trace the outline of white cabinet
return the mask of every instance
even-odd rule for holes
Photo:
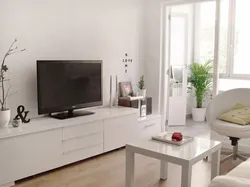
[[[107,152],[124,146],[127,142],[131,141],[137,137],[139,133],[138,124],[138,118],[136,112],[135,114],[123,116],[118,118],[108,119],[104,120],[104,152]]]
[[[70,164],[71,163],[91,157],[103,153],[103,120],[99,121],[97,121],[88,123],[84,123],[63,128],[63,138],[62,145],[63,143],[62,161],[62,165]]]
[[[73,127],[67,127],[63,128],[63,140],[67,140],[72,139],[79,137],[81,137],[93,134],[100,132],[103,132],[103,121],[95,121],[97,122],[88,123],[84,123],[72,126]]]
[[[0,187],[9,187],[17,180],[59,167],[88,158],[92,157],[117,148],[124,147],[127,142],[132,140],[136,137],[138,137],[138,125],[137,110],[131,108],[115,107],[113,108],[107,108],[93,109],[94,115],[86,116],[62,121],[46,117],[32,120],[29,124],[23,124],[18,128],[7,127],[6,129],[0,129]]]
[[[43,132],[30,134],[26,135],[3,139],[0,140],[0,151],[1,149],[0,158],[0,186],[7,183],[46,171],[60,166],[60,161],[62,149],[62,129],[57,129],[55,130],[47,131]]]
[[[88,158],[119,148],[124,147],[127,143],[139,138],[149,138],[161,131],[161,117],[156,115],[152,115],[145,120],[138,123],[138,109],[118,107],[119,108],[106,108],[96,109],[94,115],[81,117],[62,121],[46,117],[32,120],[29,124],[23,124],[18,128],[7,127],[6,129],[0,129],[0,187],[9,187],[17,180],[24,178],[62,166]]]
[[[63,128],[63,140],[62,142],[63,146],[62,165],[65,165],[71,163],[104,153],[103,152],[103,122],[95,122],[93,123],[78,125],[71,127]]]
[[[153,136],[160,133],[161,131],[161,116],[159,115],[151,115],[153,116],[148,116],[147,120],[139,121],[139,138],[142,139],[149,139]]]
[[[84,149],[92,147],[99,145],[103,146],[103,133],[101,132],[102,133],[97,133],[86,136],[80,137],[78,137],[74,139],[63,141],[63,154],[65,154],[76,151],[83,149]]]
[[[65,165],[72,163],[92,157],[103,153],[103,145],[101,144],[102,145],[97,145],[92,147],[76,150],[63,154],[61,158],[62,162],[62,166]]]

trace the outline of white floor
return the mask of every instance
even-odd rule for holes
[[[187,125],[185,126],[167,127],[167,130],[171,132],[175,132],[177,131],[183,133],[185,135],[195,137],[206,138],[210,139],[210,128],[206,122],[195,122],[191,119],[187,119]]]

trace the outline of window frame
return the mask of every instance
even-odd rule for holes
[[[228,18],[228,30],[227,46],[227,50],[226,69],[226,73],[220,73],[220,78],[223,79],[233,79],[250,80],[250,73],[248,74],[236,74],[233,72],[234,68],[234,63],[235,63],[234,59],[235,41],[236,21],[236,12],[237,8],[236,4],[236,0],[227,0],[229,1]]]

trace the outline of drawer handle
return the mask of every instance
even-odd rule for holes
[[[146,125],[145,128],[148,128],[157,124],[153,123],[152,124]]]

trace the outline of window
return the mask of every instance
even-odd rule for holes
[[[235,27],[235,33],[234,58],[234,62],[233,73],[236,74],[250,74],[249,48],[250,40],[250,27],[247,21],[250,16],[249,5],[250,5],[250,1],[242,0],[237,0],[236,2],[236,6]]]
[[[228,16],[229,10],[229,1],[227,0],[222,0],[221,3],[221,8],[222,6],[220,17],[220,28],[219,39],[220,37],[219,46],[219,72],[225,74],[227,73],[227,61],[228,51],[227,47],[228,37],[228,24],[229,20]]]
[[[219,69],[222,77],[231,78],[250,78],[250,52],[249,48],[250,42],[250,27],[248,23],[248,18],[250,17],[250,13],[249,9],[250,1],[242,0],[223,0],[221,7],[221,13],[220,36],[219,59]]]
[[[214,51],[215,31],[215,14],[216,6],[215,2],[207,2],[205,3],[199,3],[195,4],[195,25],[194,34],[195,38],[194,45],[195,50],[194,57],[194,61],[197,62],[203,63],[208,60],[214,58]]]

